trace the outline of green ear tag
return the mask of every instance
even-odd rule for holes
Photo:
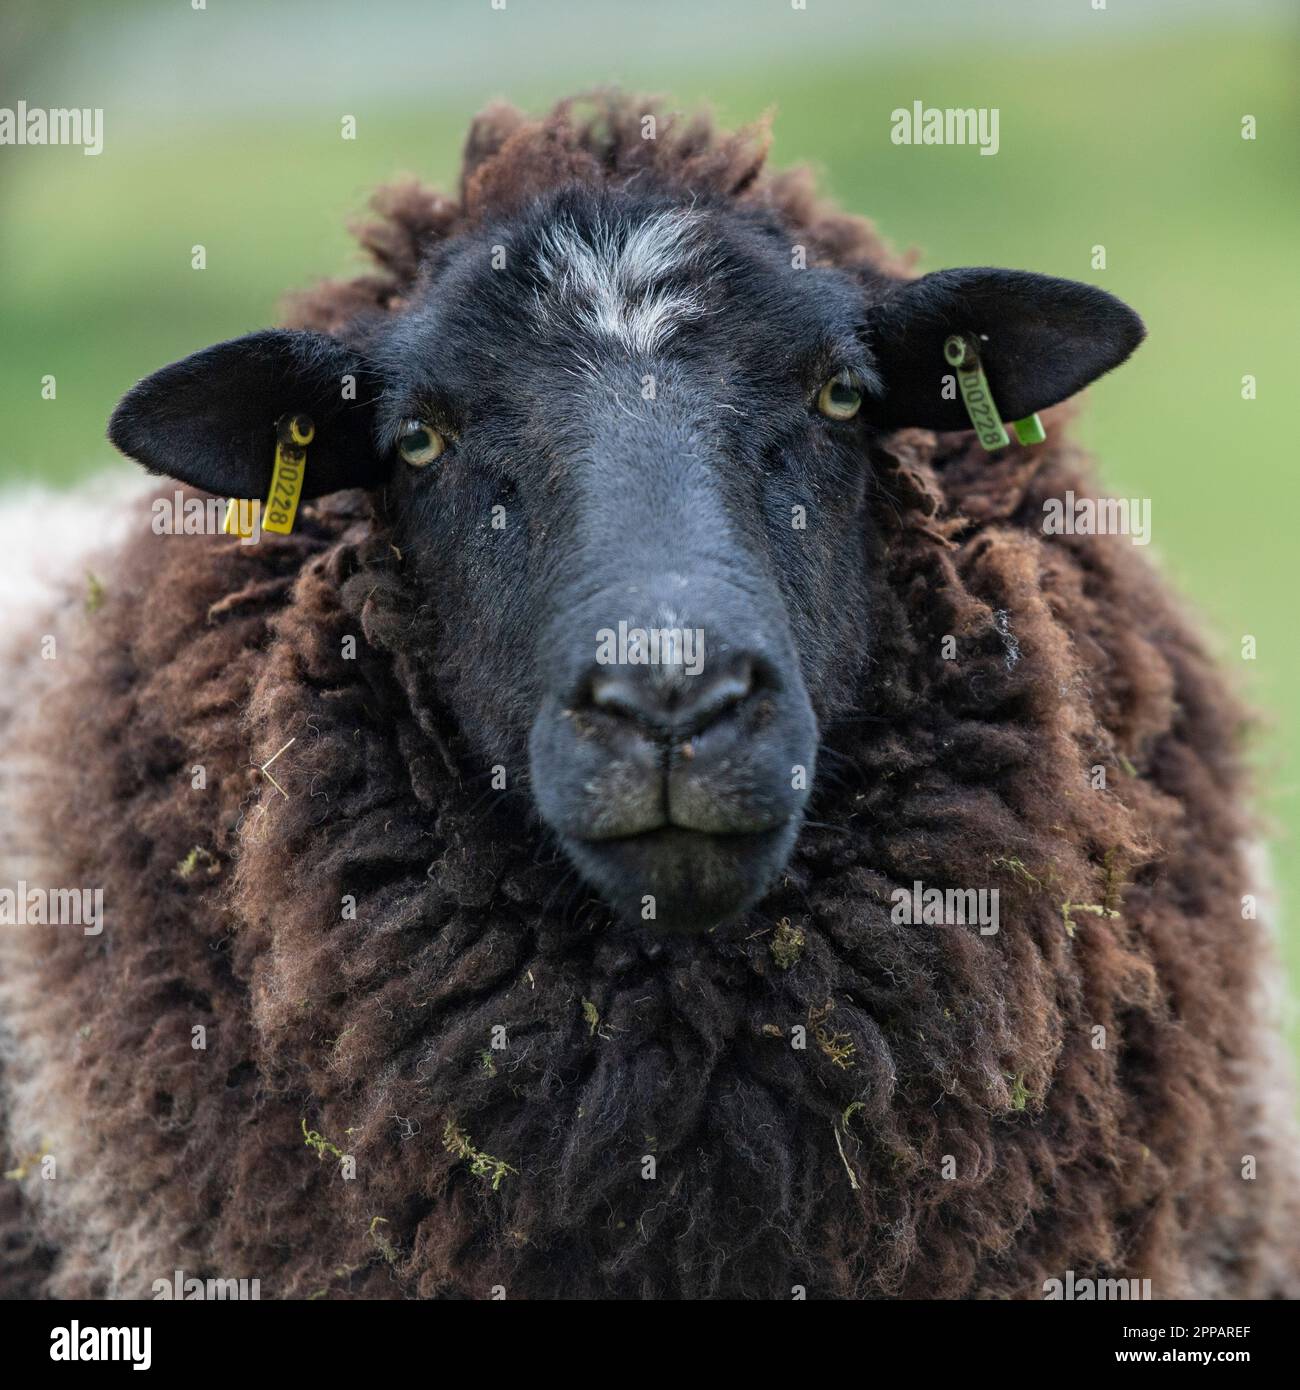
[[[1046,437],[1045,430],[1039,415],[1035,414],[1013,422],[1012,427],[1019,443],[1023,445],[1028,445],[1042,443]]]
[[[974,343],[973,334],[953,334],[946,339],[944,347],[945,358],[956,370],[957,380],[969,418],[982,446],[990,452],[1011,442],[998,413]]]

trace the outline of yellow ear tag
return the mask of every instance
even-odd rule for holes
[[[291,533],[302,492],[305,475],[306,447],[314,438],[314,425],[310,417],[304,414],[282,416],[276,423],[277,442],[274,465],[268,496],[263,511],[262,525],[264,530],[283,535]],[[238,499],[230,499],[223,524],[223,533],[245,535],[252,533],[240,529]]]
[[[277,443],[274,469],[263,515],[263,529],[287,536],[292,530],[303,488],[306,460],[306,447],[314,438],[314,425],[309,415],[299,414],[280,418],[276,425]]]
[[[228,535],[235,535],[245,540],[253,535],[252,513],[259,504],[248,499],[232,498],[228,500],[221,533]]]

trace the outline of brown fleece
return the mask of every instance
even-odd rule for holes
[[[55,927],[3,928],[9,1167],[30,1150],[56,1153],[55,1183],[30,1170],[0,1192],[5,1289],[138,1297],[171,1274],[260,1279],[263,1297],[648,1297],[934,1297],[1038,1297],[1053,1277],[1149,1277],[1155,1297],[1294,1293],[1297,1240],[1282,1110],[1267,1109],[1268,1036],[1255,988],[1269,945],[1241,898],[1262,891],[1247,867],[1240,710],[1161,582],[1124,538],[1042,535],[1043,500],[1092,490],[1091,468],[1064,436],[1065,409],[1050,414],[1048,444],[987,457],[964,435],[896,434],[870,460],[885,486],[874,658],[853,721],[831,735],[825,782],[785,877],[735,936],[670,939],[647,961],[507,811],[472,797],[457,777],[464,750],[427,682],[439,624],[412,596],[384,530],[359,494],[305,508],[293,538],[141,537],[118,554],[99,611],[63,613],[59,659],[18,687],[6,718],[13,756],[31,760],[24,819],[52,884],[104,885],[107,923],[98,937]],[[446,238],[561,181],[647,179],[771,207],[816,261],[904,274],[867,224],[819,204],[804,173],[764,174],[762,137],[661,118],[657,140],[641,139],[640,107],[600,99],[535,120],[494,108],[474,122],[456,199],[407,185],[382,192],[363,238],[376,272],[298,297],[292,322],[339,333],[396,308]],[[915,929],[891,921],[891,892],[918,881],[999,888],[1001,930]]]

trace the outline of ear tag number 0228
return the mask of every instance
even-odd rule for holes
[[[304,483],[307,445],[314,439],[314,423],[305,413],[282,416],[276,423],[276,451],[273,471],[262,520],[263,530],[283,535],[291,534]],[[235,518],[236,504],[233,499],[228,507],[223,529],[230,534],[238,529]]]
[[[990,451],[1006,446],[1010,441],[992,396],[972,335],[955,333],[946,339],[944,347],[945,358],[956,371],[958,385],[971,423],[984,449]],[[1041,443],[1045,438],[1045,432],[1037,413],[1012,423],[1020,444]]]

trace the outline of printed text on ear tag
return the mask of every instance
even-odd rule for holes
[[[310,417],[304,414],[283,416],[276,424],[277,443],[274,468],[263,516],[263,529],[285,536],[291,532],[303,489],[306,461],[306,447],[314,438],[314,425]]]
[[[989,452],[1011,442],[997,411],[972,335],[954,334],[946,339],[944,347],[945,358],[956,371],[958,385],[969,417],[982,446]]]
[[[996,407],[976,349],[973,335],[959,334],[947,338],[944,349],[946,360],[957,369],[957,379],[968,415],[983,447],[988,451],[1005,446],[1009,439]],[[1035,413],[1013,422],[1012,426],[1018,442],[1023,445],[1042,443],[1046,436],[1040,417]]]
[[[285,415],[276,422],[277,445],[271,484],[263,518],[263,529],[286,535],[291,532],[302,492],[305,474],[306,446],[314,437],[314,424],[308,415]],[[241,504],[241,499],[231,499],[228,503],[222,529],[224,533],[247,537],[253,533],[248,521],[246,504]]]

